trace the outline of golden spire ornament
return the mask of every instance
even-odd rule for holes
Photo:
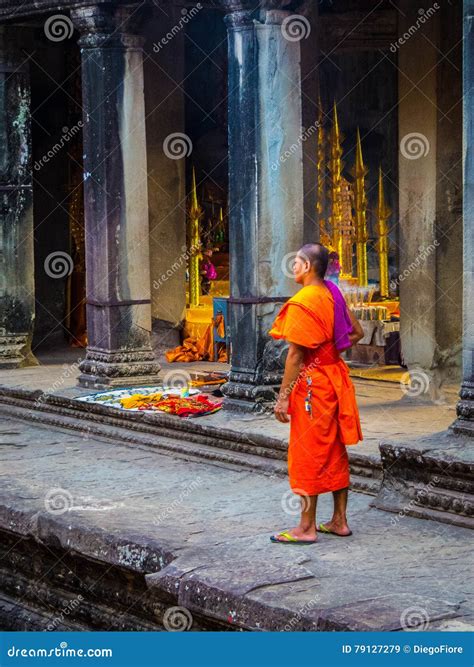
[[[331,241],[327,228],[325,216],[326,211],[325,168],[326,147],[325,142],[325,133],[323,125],[323,112],[321,99],[319,94],[318,99],[318,119],[317,124],[318,128],[317,139],[317,195],[316,210],[319,227],[319,241],[324,245],[329,245]]]
[[[341,181],[340,190],[341,194],[340,198],[341,216],[341,239],[342,253],[340,257],[341,270],[340,277],[343,281],[352,278],[352,259],[354,238],[355,234],[353,216],[353,204],[354,196],[351,185],[347,179],[341,176]]]
[[[367,204],[367,200],[365,190],[365,177],[368,171],[363,162],[362,149],[359,129],[358,127],[357,132],[356,156],[355,165],[353,171],[355,179],[354,190],[355,224],[356,232],[357,264],[357,271],[358,285],[362,287],[368,286],[367,246],[368,239],[366,214]]]
[[[203,211],[198,202],[197,193],[195,171],[193,166],[192,173],[192,179],[191,200],[189,210],[189,303],[190,307],[198,306],[200,302],[200,278],[199,263],[201,256],[201,247],[199,223],[201,216],[202,218]]]
[[[343,138],[340,133],[336,103],[334,100],[333,113],[333,122],[330,135],[330,151],[329,170],[331,174],[330,194],[331,204],[331,216],[332,246],[338,254],[340,259],[342,256],[342,233],[341,235],[342,221],[341,192],[341,175],[343,167],[341,142]]]
[[[387,222],[391,214],[391,211],[386,204],[383,183],[383,174],[381,166],[379,167],[378,190],[377,223],[378,242],[377,248],[379,259],[379,272],[380,296],[385,298],[389,296],[389,282],[388,259],[389,244],[388,237],[388,226]]]
[[[219,243],[223,243],[225,239],[225,230],[224,221],[223,210],[222,206],[220,206],[218,224],[217,223],[216,235],[216,242]]]

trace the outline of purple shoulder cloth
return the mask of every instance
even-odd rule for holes
[[[335,309],[334,314],[334,337],[336,348],[340,351],[347,349],[351,346],[349,335],[352,332],[353,328],[344,297],[342,293],[336,284],[329,280],[324,280],[324,284],[329,290],[333,296]]]

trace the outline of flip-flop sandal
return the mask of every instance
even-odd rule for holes
[[[352,535],[352,531],[345,535],[340,534],[333,531],[329,529],[322,523],[321,523],[316,527],[317,532],[321,532],[321,533],[334,535],[340,537],[347,537]]]
[[[270,540],[274,543],[299,545],[314,544],[318,541],[316,540],[300,540],[289,533],[286,531],[270,536]],[[280,537],[284,537],[284,540],[278,539]]]

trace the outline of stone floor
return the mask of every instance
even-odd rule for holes
[[[0,529],[35,536],[47,530],[61,546],[107,563],[112,557],[114,540],[122,567],[141,568],[139,545],[171,554],[173,561],[161,570],[148,568],[146,597],[158,589],[173,596],[173,602],[194,613],[245,629],[382,629],[474,630],[473,589],[469,565],[471,561],[470,532],[463,528],[391,514],[370,507],[371,496],[352,492],[350,499],[350,521],[354,535],[345,539],[322,535],[316,545],[300,547],[271,544],[269,533],[294,525],[297,504],[285,481],[214,462],[202,463],[179,460],[154,452],[29,423],[0,414]],[[367,425],[375,438],[377,428],[407,429],[406,419],[418,420],[408,407],[397,408],[395,395],[387,406],[382,396],[364,386],[360,392]],[[330,517],[330,496],[320,498],[319,521]],[[27,370],[15,377],[37,382]],[[424,429],[429,427],[430,417],[424,412]],[[444,411],[437,407],[439,426]]]
[[[378,442],[391,438],[402,440],[428,435],[445,429],[454,421],[458,387],[448,387],[444,402],[436,404],[422,401],[409,397],[398,382],[384,382],[364,379],[353,377],[361,417],[364,439],[355,449],[362,454],[379,455]],[[92,392],[75,387],[78,374],[77,365],[84,354],[84,350],[68,348],[53,352],[38,355],[40,365],[21,369],[0,371],[0,385],[20,387],[27,389],[37,389],[69,396],[76,396]],[[232,416],[222,411],[204,418],[208,424],[251,433],[264,434],[280,439],[287,439],[289,427],[276,421],[272,416],[253,416],[248,415]],[[190,373],[213,370],[225,365],[206,362],[189,364],[163,364],[164,377],[168,373]]]

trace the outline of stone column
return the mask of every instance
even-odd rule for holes
[[[122,386],[155,383],[159,369],[150,346],[151,319],[147,171],[143,81],[142,37],[136,34],[137,7],[98,5],[74,10],[70,15],[81,33],[82,73],[84,119],[84,186],[86,242],[86,277],[88,345],[86,359],[81,363],[79,383],[83,386]]]
[[[18,45],[19,28],[0,26],[0,368],[12,368],[36,362],[31,352],[31,342],[34,318],[34,295],[33,210],[31,148],[30,88],[28,64]]]
[[[437,78],[436,64],[439,56],[436,45],[437,15],[419,27],[417,31],[398,48],[399,82],[399,235],[400,250],[399,283],[400,303],[400,332],[403,358],[409,369],[423,369],[426,391],[431,383],[436,349],[436,250],[438,242],[436,238],[436,200],[437,166],[436,162],[437,144],[437,110],[436,106]],[[415,7],[410,0],[402,0],[400,11],[404,13],[399,18],[399,35],[404,35],[417,21],[419,4]],[[431,3],[427,0],[422,1],[423,8],[428,9]]]
[[[461,156],[461,110],[453,101],[461,98],[460,17],[457,3],[435,3],[425,0],[415,7],[409,0],[400,0],[398,56],[399,76],[399,191],[400,216],[399,223],[400,261],[398,282],[400,294],[400,317],[402,355],[423,398],[442,399],[444,384],[459,383],[461,355],[461,316],[462,221],[460,213],[462,193]],[[439,59],[439,53],[449,52],[449,59]]]
[[[462,105],[454,102],[462,99],[462,1],[439,4],[439,28],[437,46],[442,54],[450,53],[448,58],[440,58],[437,65],[437,97],[436,101],[438,120],[437,134],[436,235],[438,243],[436,250],[436,283],[437,289],[435,310],[436,328],[435,381],[442,395],[444,383],[459,385],[461,380],[463,299],[462,295],[463,249],[463,227],[462,200],[463,196],[462,141]]]
[[[474,436],[474,276],[474,0],[464,0],[463,47],[463,354],[462,381],[459,401],[457,407],[457,419],[454,424],[454,431]]]
[[[224,0],[228,30],[229,201],[230,249],[230,286],[231,373],[229,381],[223,388],[227,407],[249,410],[260,409],[274,398],[274,392],[281,380],[280,346],[270,339],[267,332],[281,305],[296,289],[290,273],[294,254],[303,242],[303,184],[300,57],[300,45],[289,27],[290,12],[279,9],[284,2],[265,0],[261,2]]]

